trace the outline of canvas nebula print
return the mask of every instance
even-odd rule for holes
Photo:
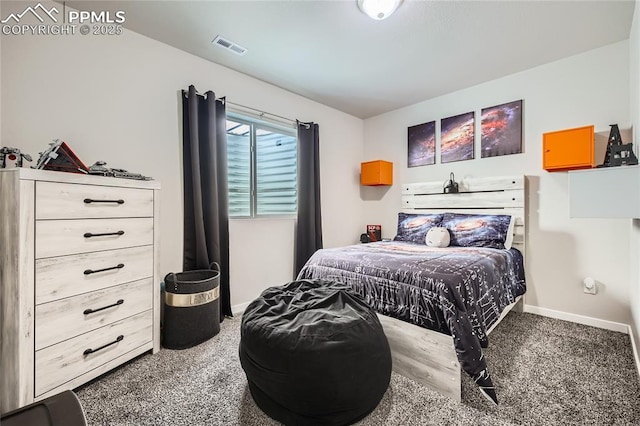
[[[522,100],[516,101],[488,108],[482,109],[481,114],[481,158],[520,153],[522,152]]]
[[[474,121],[475,115],[473,111],[468,113],[442,119],[441,126],[441,162],[445,163],[473,159],[474,157]]]
[[[435,121],[409,127],[408,130],[408,167],[412,167],[435,164]]]

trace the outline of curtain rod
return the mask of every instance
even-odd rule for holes
[[[266,115],[282,120],[289,122],[293,124],[299,122],[298,120],[295,120],[275,114],[267,112],[254,108],[239,104],[226,100],[226,103],[233,106],[246,109],[257,112],[260,117],[262,117]]]
[[[221,101],[226,104],[245,109],[257,112],[261,118],[267,115],[267,116],[276,117],[276,119],[283,120],[289,123],[294,124],[304,125],[308,130],[312,123],[304,122],[300,121],[296,119],[292,119],[275,114],[267,112],[254,108],[232,102],[228,101],[225,96],[217,99]],[[182,89],[183,95],[187,95],[189,91]],[[205,96],[203,95],[196,91],[196,95]]]
[[[291,124],[295,124],[303,126],[307,129],[309,129],[312,123],[307,122],[303,122],[299,120],[295,119],[295,120],[275,114],[267,112],[254,108],[239,104],[228,101],[226,97],[222,97],[224,103],[237,107],[246,109],[257,112],[259,117],[268,119],[275,116],[276,120],[281,120],[287,122]],[[265,115],[270,116],[270,117],[265,117]]]

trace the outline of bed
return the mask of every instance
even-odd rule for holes
[[[297,278],[323,278],[346,282],[377,311],[391,347],[394,371],[426,385],[457,400],[461,399],[461,368],[479,383],[481,389],[494,389],[481,348],[487,346],[489,333],[520,300],[526,291],[524,272],[525,218],[525,176],[466,179],[459,182],[459,194],[443,194],[443,182],[416,183],[403,185],[402,208],[398,216],[399,222],[397,240],[321,250],[313,254]],[[414,223],[436,220],[436,225],[448,228],[453,243],[448,247],[428,247],[424,242],[426,225],[416,229]],[[499,238],[489,232],[469,233],[465,226],[476,221],[482,222],[483,230],[495,228],[486,224],[486,220],[496,220]],[[400,228],[403,221],[411,221],[412,227]],[[404,229],[421,232],[414,235]],[[475,247],[479,237],[482,247]]]

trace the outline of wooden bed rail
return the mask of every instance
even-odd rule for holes
[[[526,236],[526,180],[524,175],[481,178],[466,178],[459,181],[459,193],[443,194],[444,182],[409,183],[402,186],[402,211],[408,213],[441,213],[446,212],[476,214],[509,214],[516,218],[513,245],[524,255]],[[461,401],[461,370],[453,344],[452,337],[389,317],[378,314],[391,348],[394,371],[429,387],[458,401]],[[510,310],[519,310],[522,297],[518,297],[515,302],[504,309],[498,321],[489,328],[488,332],[492,331]]]

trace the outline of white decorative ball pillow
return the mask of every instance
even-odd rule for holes
[[[434,247],[448,247],[450,243],[450,235],[448,229],[444,227],[432,227],[427,233],[425,238],[425,242],[427,246]]]

